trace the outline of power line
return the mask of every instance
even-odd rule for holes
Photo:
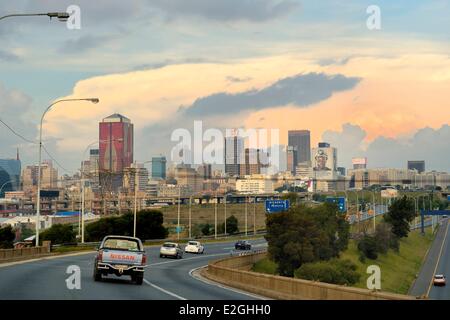
[[[11,127],[1,119],[0,118],[0,122],[5,126],[15,135],[25,141],[29,143],[36,144],[38,144],[38,142],[34,141],[31,140],[26,138],[22,135],[17,132]]]
[[[68,173],[72,174],[73,172],[67,169],[60,164],[48,151],[44,145],[45,144],[42,144],[42,148],[46,154],[50,157],[51,160],[55,162],[58,167],[59,167],[64,171]]]

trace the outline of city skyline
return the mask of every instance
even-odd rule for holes
[[[311,1],[283,1],[287,6],[277,7],[274,0],[262,0],[266,5],[251,11],[249,3],[232,1],[222,5],[211,4],[208,13],[200,0],[197,5],[188,6],[178,0],[171,6],[165,6],[160,1],[153,3],[112,1],[113,5],[105,9],[99,22],[97,18],[98,10],[89,1],[81,0],[82,18],[81,30],[72,30],[40,20],[1,23],[0,36],[6,46],[0,50],[0,110],[4,121],[29,140],[36,140],[39,117],[45,105],[60,97],[95,95],[103,102],[90,109],[71,102],[49,112],[44,123],[44,142],[53,156],[70,171],[76,171],[87,141],[96,136],[95,123],[107,115],[117,113],[127,114],[135,123],[136,159],[149,159],[156,154],[169,154],[167,147],[171,132],[177,128],[191,129],[194,120],[201,120],[210,128],[240,127],[245,128],[279,128],[281,133],[299,128],[311,130],[311,146],[324,139],[340,150],[341,165],[350,167],[351,157],[368,156],[373,166],[402,167],[406,159],[425,159],[432,169],[450,171],[446,157],[449,153],[450,111],[447,107],[450,61],[445,31],[450,27],[444,13],[450,6],[445,1],[429,5],[423,14],[424,5],[418,1],[404,2],[409,9],[400,13],[401,7],[384,0],[378,3],[383,11],[383,28],[376,32],[365,27],[367,3],[352,0],[339,5],[330,0],[319,3]],[[4,158],[18,147],[23,151],[22,158],[26,164],[36,162],[36,148],[0,126]],[[25,0],[2,5],[4,12],[36,9],[37,5]],[[36,51],[33,26],[37,23],[53,40],[40,42]],[[42,10],[70,5],[70,1],[48,1],[38,6]],[[287,136],[281,135],[281,144],[287,145]],[[151,19],[151,23],[145,27],[140,22]],[[421,25],[415,23],[420,15]],[[163,31],[167,38],[160,38]]]

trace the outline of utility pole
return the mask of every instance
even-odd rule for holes
[[[254,203],[253,218],[254,231],[254,235],[256,235],[257,228],[256,227],[256,195],[254,198]]]
[[[247,236],[248,230],[248,223],[247,219],[248,211],[248,198],[246,195],[245,200],[245,236]]]
[[[227,198],[225,193],[224,200],[224,235],[228,234],[227,233]]]
[[[215,215],[215,239],[217,239],[217,206],[218,200],[217,193],[216,191],[215,198],[215,205],[214,207],[215,211],[214,209]]]
[[[177,238],[179,241],[180,237],[180,213],[181,195],[181,187],[179,184],[178,186],[179,191],[178,196],[178,204],[177,221]]]
[[[190,195],[189,200],[189,236],[190,240],[192,236],[191,229],[191,206],[192,198]]]

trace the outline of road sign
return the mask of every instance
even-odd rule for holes
[[[180,233],[183,229],[183,227],[182,226],[178,227],[177,225],[176,229],[176,233]]]
[[[447,195],[447,201],[450,201],[450,195]]]
[[[265,208],[267,213],[273,213],[285,211],[289,209],[290,205],[290,204],[289,200],[281,200],[277,199],[279,200],[266,200],[265,203]]]
[[[326,200],[326,202],[338,204],[337,205],[340,212],[345,212],[347,211],[346,204],[346,198],[344,197],[327,197]]]

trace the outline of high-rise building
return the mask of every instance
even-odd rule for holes
[[[134,192],[136,184],[137,186],[137,191],[142,192],[147,191],[148,185],[149,175],[148,171],[143,164],[137,163],[132,163],[130,167],[125,168],[124,171],[123,188],[132,193]],[[134,179],[137,177],[137,180]]]
[[[197,171],[202,179],[205,180],[211,179],[212,177],[212,165],[210,164],[203,164],[198,167]]]
[[[107,189],[115,190],[122,185],[123,172],[124,168],[129,167],[133,162],[133,125],[129,119],[119,114],[114,114],[105,118],[99,124],[99,163],[100,183]]]
[[[298,164],[297,155],[297,148],[294,146],[287,146],[287,171],[288,171],[295,175],[296,171],[296,168]]]
[[[239,176],[241,171],[241,164],[245,163],[244,154],[244,140],[242,137],[235,135],[225,137],[225,173],[231,176]]]
[[[344,167],[337,167],[337,169],[338,173],[342,176],[345,176],[346,174],[346,168]]]
[[[5,191],[16,191],[20,189],[21,162],[18,156],[17,159],[0,159],[0,186],[1,190],[0,197],[3,197]]]
[[[425,171],[425,161],[422,160],[418,161],[410,161],[410,159],[407,163],[407,169],[410,170],[417,170],[419,174]]]
[[[367,158],[365,157],[361,158],[352,158],[352,161],[353,169],[366,169],[367,167]]]
[[[57,188],[58,186],[58,172],[57,168],[54,168],[51,160],[44,160],[41,166],[41,188],[44,189],[48,189]]]
[[[337,171],[337,149],[328,144],[320,143],[318,147],[312,149],[313,155],[313,167],[314,171],[333,171],[333,172]]]
[[[165,156],[160,156],[158,157],[152,157],[152,171],[151,173],[152,179],[160,179],[165,180],[166,178],[166,165],[167,161]]]
[[[203,180],[194,168],[189,165],[181,165],[177,166],[175,170],[175,178],[179,186],[188,186],[192,194],[203,191]]]
[[[292,146],[297,148],[297,163],[306,162],[311,161],[311,155],[310,134],[310,130],[289,130],[288,133],[288,146]]]
[[[23,188],[25,191],[29,191],[33,189],[34,186],[37,186],[38,178],[38,166],[34,165],[30,165],[23,169],[22,176],[22,180]]]
[[[260,174],[263,167],[266,167],[266,165],[263,165],[264,157],[265,156],[267,157],[262,150],[258,149],[255,149],[245,148],[244,155],[243,163],[240,164],[240,174],[241,176],[248,175]]]

